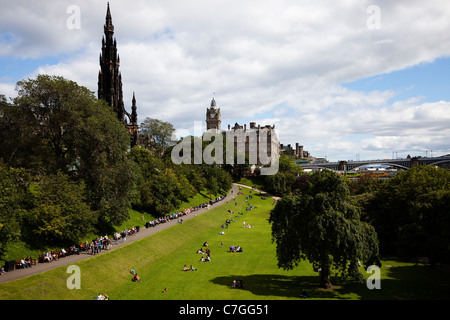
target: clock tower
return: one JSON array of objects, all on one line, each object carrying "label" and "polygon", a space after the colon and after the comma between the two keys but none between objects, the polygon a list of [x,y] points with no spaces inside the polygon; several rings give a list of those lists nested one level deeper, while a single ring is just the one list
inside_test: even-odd
[{"label": "clock tower", "polygon": [[214,97],[211,102],[211,104],[210,108],[207,108],[206,116],[206,120],[207,130],[211,129],[215,129],[220,131],[221,121],[220,108],[216,108],[216,103],[214,99]]}]

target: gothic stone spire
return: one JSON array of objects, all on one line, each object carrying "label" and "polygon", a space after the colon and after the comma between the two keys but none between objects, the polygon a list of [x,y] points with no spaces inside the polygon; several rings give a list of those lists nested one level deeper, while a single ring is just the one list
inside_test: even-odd
[{"label": "gothic stone spire", "polygon": [[[117,43],[114,37],[114,27],[112,23],[112,20],[109,3],[108,1],[104,30],[104,35],[102,39],[102,47],[99,60],[100,64],[100,69],[98,77],[98,99],[103,99],[110,105],[116,114],[119,121],[122,121],[132,136],[131,146],[134,146],[138,140],[137,110],[135,96],[133,92],[132,109],[132,114],[130,115],[125,109],[123,100],[122,77],[119,70],[120,60],[117,50]],[[128,124],[126,117],[131,121]]]},{"label": "gothic stone spire", "polygon": [[104,36],[102,40],[102,51],[100,57],[100,68],[98,80],[98,98],[106,101],[113,109],[116,113],[120,122],[125,122],[125,113],[123,101],[121,74],[119,70],[120,62],[117,51],[117,46],[115,38],[113,38],[114,32],[114,28],[112,21],[109,5],[108,3],[107,11],[104,28]]}]

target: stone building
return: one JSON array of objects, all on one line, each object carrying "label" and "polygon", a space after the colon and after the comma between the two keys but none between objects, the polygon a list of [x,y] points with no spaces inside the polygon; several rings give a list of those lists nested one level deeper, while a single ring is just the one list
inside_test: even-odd
[{"label": "stone building", "polygon": [[310,159],[311,157],[310,153],[307,151],[305,151],[303,146],[298,144],[297,142],[294,149],[290,144],[286,145],[281,144],[280,146],[280,150],[281,152],[289,155],[293,155],[301,159]]},{"label": "stone building", "polygon": [[279,142],[275,132],[275,125],[257,125],[256,122],[251,122],[249,128],[245,123],[243,126],[236,123],[232,128],[229,124],[227,130],[221,130],[221,112],[216,103],[215,99],[213,98],[210,105],[206,112],[206,127],[207,131],[218,131],[227,139],[233,142],[234,148],[238,155],[242,154],[248,157],[249,163],[259,166],[270,164],[270,160],[273,152],[276,153],[277,158],[279,155]]}]

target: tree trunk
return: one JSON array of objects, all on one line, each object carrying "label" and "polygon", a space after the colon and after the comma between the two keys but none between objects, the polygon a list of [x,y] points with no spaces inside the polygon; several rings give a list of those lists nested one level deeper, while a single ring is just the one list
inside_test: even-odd
[{"label": "tree trunk", "polygon": [[329,259],[324,259],[323,263],[321,264],[320,279],[320,287],[327,289],[333,288],[330,280],[330,263]]}]

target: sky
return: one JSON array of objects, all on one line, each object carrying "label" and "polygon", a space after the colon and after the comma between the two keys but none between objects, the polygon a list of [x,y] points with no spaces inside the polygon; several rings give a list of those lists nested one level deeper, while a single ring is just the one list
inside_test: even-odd
[{"label": "sky", "polygon": [[[172,123],[179,133],[192,133],[196,122],[201,121],[205,127],[206,111],[213,97],[221,110],[222,130],[237,123],[241,125],[253,122],[263,125],[275,125],[280,143],[285,145],[298,143],[314,157],[324,157],[329,161],[403,158],[407,156],[442,156],[450,152],[450,1],[432,0],[342,0],[338,1],[288,0],[110,0],[110,6],[120,58],[125,107],[130,112],[133,92],[136,96],[139,123],[148,117]],[[16,97],[15,82],[42,74],[59,75],[74,81],[97,94],[99,58],[108,1],[90,0],[72,0],[10,1],[0,0],[0,93],[8,97]]]}]

